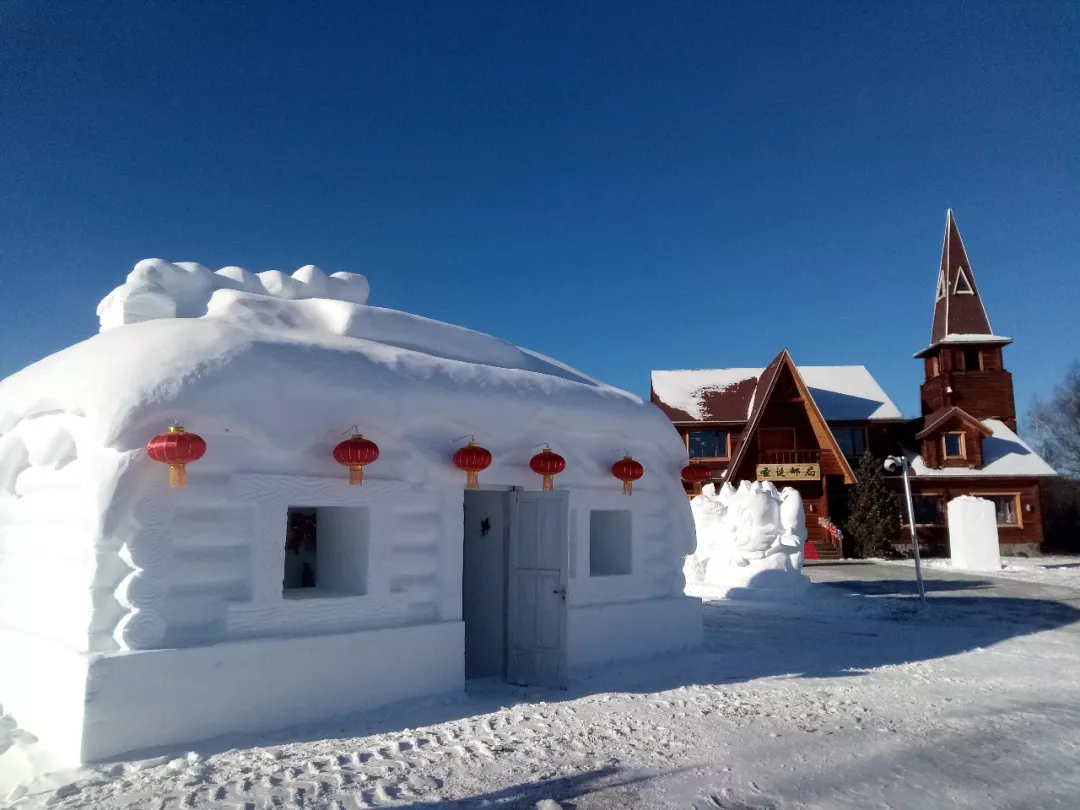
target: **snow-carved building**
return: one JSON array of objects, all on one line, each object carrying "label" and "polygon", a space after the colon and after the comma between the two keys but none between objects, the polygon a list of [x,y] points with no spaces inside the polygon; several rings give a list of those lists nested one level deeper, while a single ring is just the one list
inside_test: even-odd
[{"label": "snow-carved building", "polygon": [[[278,727],[463,687],[466,676],[500,676],[515,681],[560,686],[573,671],[608,660],[693,646],[701,639],[700,601],[683,596],[682,559],[695,548],[692,519],[679,479],[686,449],[669,421],[650,404],[535,353],[471,330],[369,305],[365,277],[304,267],[292,276],[146,260],[99,306],[102,333],[34,364],[0,383],[0,702],[15,719],[66,759],[88,761],[153,746]],[[187,488],[170,488],[168,470],[147,456],[147,441],[175,422],[206,439],[205,456],[189,466]],[[333,457],[335,446],[355,427],[382,450],[357,487]],[[469,434],[494,458],[473,491],[451,460]],[[553,492],[544,492],[529,460],[544,443],[566,458]],[[627,498],[611,470],[626,450],[646,469]]]}]

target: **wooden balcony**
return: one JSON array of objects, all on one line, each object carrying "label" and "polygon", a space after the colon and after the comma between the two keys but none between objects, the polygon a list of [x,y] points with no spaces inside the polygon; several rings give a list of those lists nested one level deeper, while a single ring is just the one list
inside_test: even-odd
[{"label": "wooden balcony", "polygon": [[821,465],[821,451],[817,449],[796,450],[772,451],[760,451],[758,458],[758,464],[785,465],[814,464]]}]

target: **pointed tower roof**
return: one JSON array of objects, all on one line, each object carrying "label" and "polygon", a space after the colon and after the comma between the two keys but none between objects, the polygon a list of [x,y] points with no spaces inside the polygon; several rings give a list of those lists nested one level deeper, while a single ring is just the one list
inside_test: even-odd
[{"label": "pointed tower roof", "polygon": [[1003,345],[1009,343],[1011,339],[994,335],[978,290],[962,239],[955,221],[952,209],[948,209],[941,261],[936,290],[934,314],[930,346],[915,355],[919,358],[942,343],[990,343]]}]

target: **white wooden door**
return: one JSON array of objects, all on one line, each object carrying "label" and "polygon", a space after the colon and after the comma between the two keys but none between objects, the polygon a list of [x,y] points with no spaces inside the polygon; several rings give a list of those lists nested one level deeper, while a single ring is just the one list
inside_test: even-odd
[{"label": "white wooden door", "polygon": [[518,492],[511,494],[512,509],[509,558],[507,679],[512,683],[562,687],[566,686],[566,598],[568,555],[569,492],[564,491],[548,492]]}]

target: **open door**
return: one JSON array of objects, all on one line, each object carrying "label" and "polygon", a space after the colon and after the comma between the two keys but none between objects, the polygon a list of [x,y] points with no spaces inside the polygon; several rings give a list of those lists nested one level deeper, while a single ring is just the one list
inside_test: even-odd
[{"label": "open door", "polygon": [[516,492],[511,495],[512,513],[510,532],[507,639],[508,643],[507,678],[511,683],[540,685],[563,688],[566,684],[566,596],[568,557],[569,492],[564,491],[548,492]]}]

